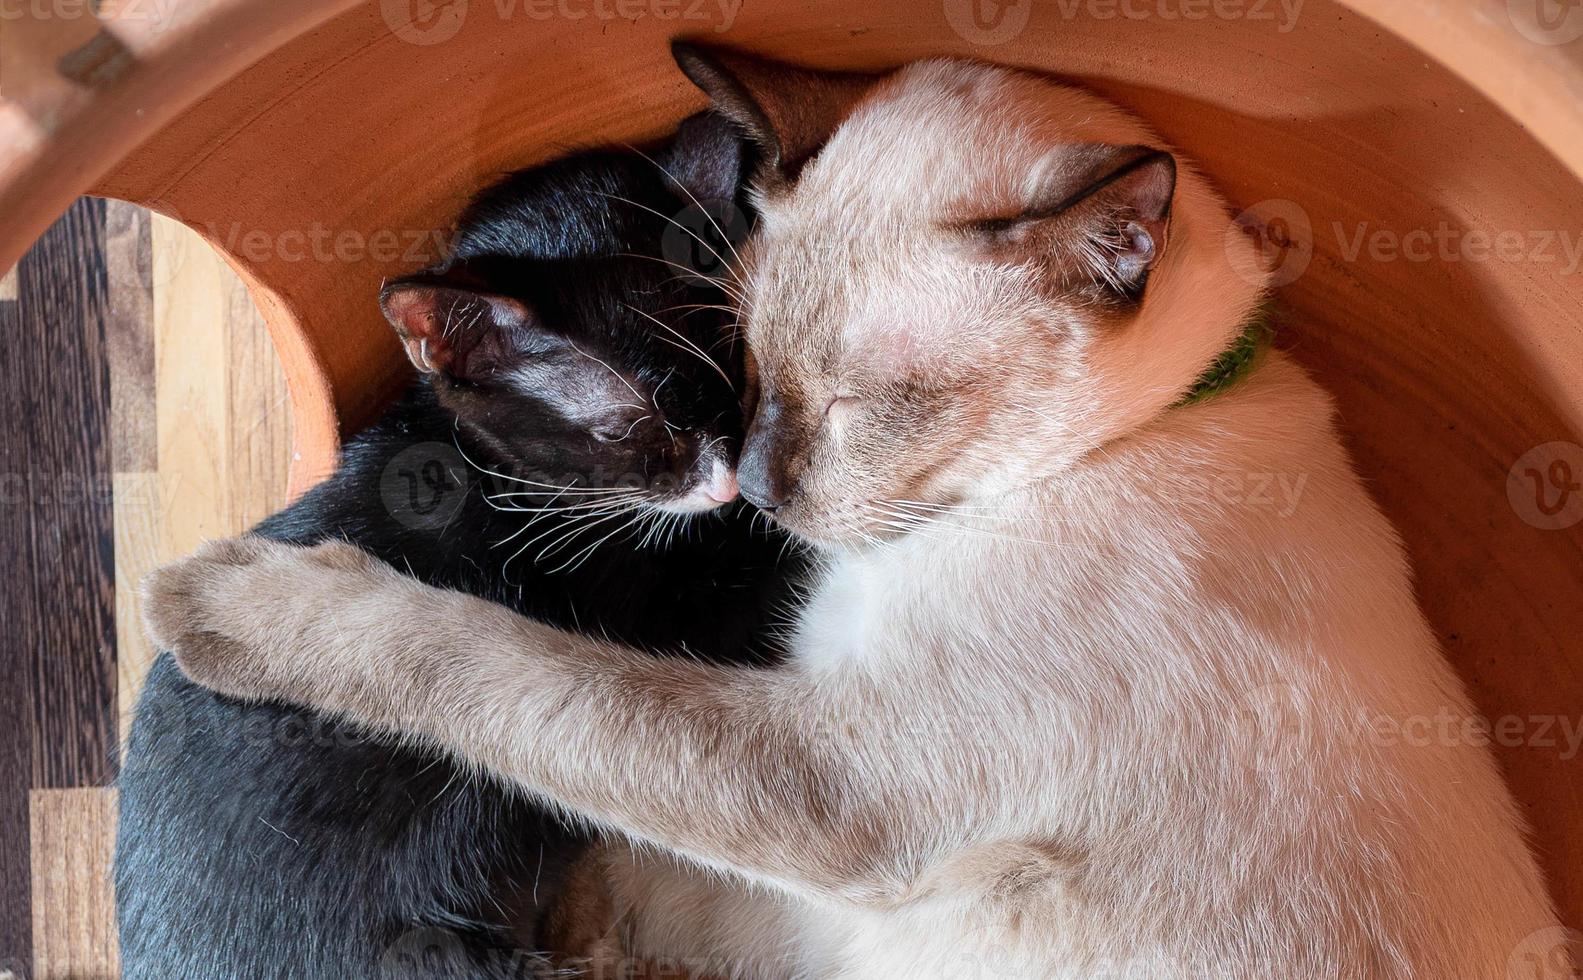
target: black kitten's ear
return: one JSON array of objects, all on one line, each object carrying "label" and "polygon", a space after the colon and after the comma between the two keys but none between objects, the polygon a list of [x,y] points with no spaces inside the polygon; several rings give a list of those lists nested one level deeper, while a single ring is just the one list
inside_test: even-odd
[{"label": "black kitten's ear", "polygon": [[760,150],[757,180],[767,189],[790,184],[856,105],[882,76],[877,74],[806,69],[718,47],[676,42],[671,50],[682,72],[710,97],[719,112],[743,128]]},{"label": "black kitten's ear", "polygon": [[440,274],[422,273],[388,282],[380,293],[380,306],[397,333],[414,365],[422,372],[478,381],[498,372],[534,345],[533,313],[521,301],[473,288],[470,284]]},{"label": "black kitten's ear", "polygon": [[668,176],[679,185],[678,196],[700,202],[728,202],[736,200],[743,181],[747,148],[741,131],[734,123],[716,112],[702,112],[683,121],[661,161]]},{"label": "black kitten's ear", "polygon": [[1100,297],[1129,303],[1140,300],[1149,276],[1165,252],[1177,174],[1176,160],[1167,152],[1143,146],[1095,145],[1078,147],[1052,175],[1044,199],[1023,215],[979,223],[994,249],[1018,261],[1037,260],[1045,264],[1056,288],[1083,291]]}]

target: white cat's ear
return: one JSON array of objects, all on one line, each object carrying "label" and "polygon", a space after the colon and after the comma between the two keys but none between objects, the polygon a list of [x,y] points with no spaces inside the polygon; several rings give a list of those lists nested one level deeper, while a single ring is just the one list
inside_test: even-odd
[{"label": "white cat's ear", "polygon": [[1129,302],[1140,301],[1150,273],[1161,260],[1168,243],[1170,217],[1178,169],[1171,153],[1143,146],[1115,146],[1090,144],[1064,151],[1039,178],[1032,205],[1021,214],[976,222],[972,225],[998,257],[1017,262],[1033,261],[1045,265],[1052,289],[1084,293],[1090,297]]},{"label": "white cat's ear", "polygon": [[442,274],[422,273],[388,282],[380,293],[381,308],[402,342],[409,358],[421,372],[463,379],[482,379],[504,368],[511,358],[533,346],[530,336],[540,334],[533,326],[533,315],[526,305],[518,300],[480,290]]},{"label": "white cat's ear", "polygon": [[758,148],[759,158],[756,179],[763,190],[790,184],[856,105],[883,75],[866,73],[807,69],[719,47],[676,42],[672,52],[682,72],[710,97],[717,111],[741,127]]}]

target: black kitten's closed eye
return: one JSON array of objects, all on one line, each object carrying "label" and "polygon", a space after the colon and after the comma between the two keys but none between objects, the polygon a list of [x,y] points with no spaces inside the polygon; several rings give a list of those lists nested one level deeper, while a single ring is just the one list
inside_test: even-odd
[{"label": "black kitten's closed eye", "polygon": [[633,418],[616,419],[591,428],[590,433],[594,439],[601,443],[618,443],[629,439],[650,416],[642,416]]}]

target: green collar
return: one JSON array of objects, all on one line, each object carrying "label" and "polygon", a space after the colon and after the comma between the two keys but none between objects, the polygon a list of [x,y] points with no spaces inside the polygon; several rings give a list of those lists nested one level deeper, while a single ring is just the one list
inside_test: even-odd
[{"label": "green collar", "polygon": [[1197,379],[1187,393],[1172,406],[1178,407],[1202,401],[1222,392],[1247,376],[1273,340],[1276,331],[1273,304],[1264,303],[1252,313],[1244,329],[1233,341]]}]

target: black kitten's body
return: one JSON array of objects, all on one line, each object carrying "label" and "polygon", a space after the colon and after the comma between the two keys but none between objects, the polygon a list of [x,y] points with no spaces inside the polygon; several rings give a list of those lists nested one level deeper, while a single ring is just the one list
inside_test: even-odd
[{"label": "black kitten's body", "polygon": [[[654,165],[631,154],[590,154],[508,179],[472,208],[461,223],[456,267],[535,312],[537,329],[556,334],[647,395],[664,428],[615,441],[592,439],[555,410],[560,394],[525,390],[521,371],[559,371],[554,336],[460,341],[473,364],[420,381],[380,422],[348,443],[336,475],[257,528],[259,534],[300,543],[342,536],[427,582],[484,596],[563,628],[597,632],[649,649],[718,657],[758,643],[786,593],[776,566],[782,542],[751,533],[740,508],[704,515],[664,547],[619,535],[585,554],[581,549],[620,525],[615,518],[536,563],[535,557],[575,527],[570,516],[497,510],[501,501],[536,509],[557,498],[537,488],[576,473],[580,487],[620,471],[653,481],[666,464],[685,474],[702,446],[739,437],[740,409],[726,383],[678,347],[641,342],[649,328],[620,310],[725,305],[719,292],[660,263],[622,255],[658,256],[664,222],[619,197],[671,215],[689,203]],[[167,655],[159,657],[141,697],[120,783],[121,814],[116,873],[124,974],[130,980],[309,980],[526,977],[534,974],[532,913],[546,909],[583,838],[513,791],[422,746],[400,746],[293,708],[232,702],[187,682]],[[674,169],[730,153],[730,190],[736,179],[735,139],[711,124],[661,159]],[[725,326],[721,311],[660,312],[660,317],[701,342]],[[608,467],[610,444],[637,454]],[[480,469],[530,480],[496,479]]]}]

